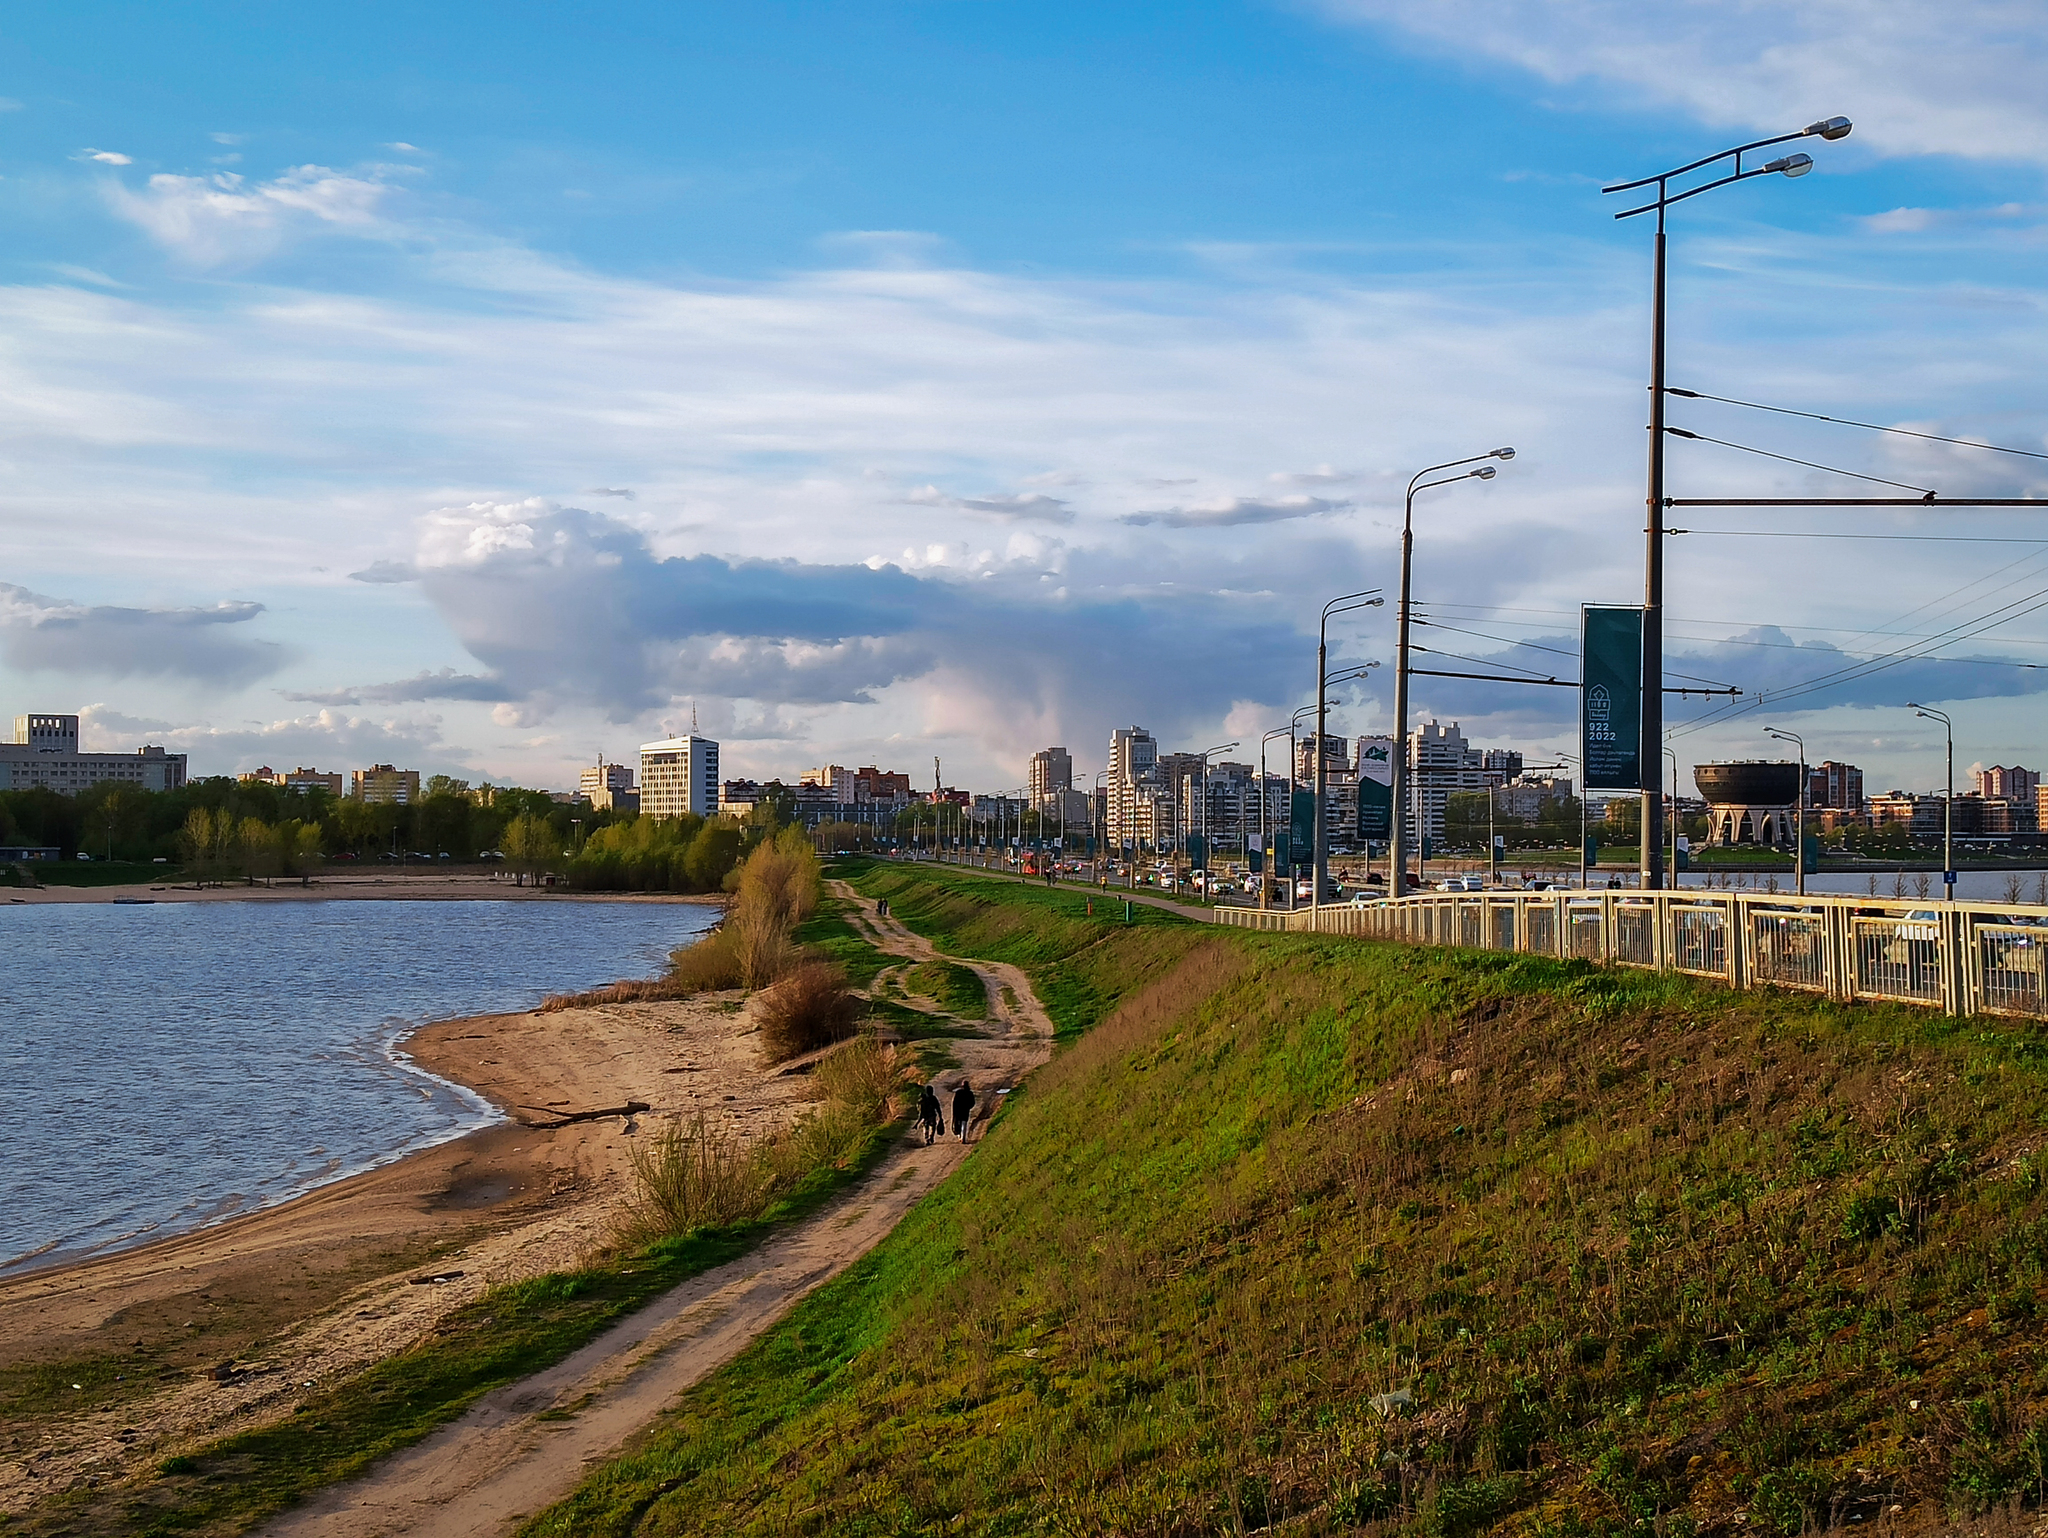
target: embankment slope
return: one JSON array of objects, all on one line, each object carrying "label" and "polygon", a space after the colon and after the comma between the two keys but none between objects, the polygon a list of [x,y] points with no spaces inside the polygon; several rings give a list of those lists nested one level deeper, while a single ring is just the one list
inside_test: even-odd
[{"label": "embankment slope", "polygon": [[534,1533],[1342,1531],[1387,1520],[1446,1538],[1476,1533],[1795,1532],[1814,1524],[1924,1526],[2042,1489],[2048,1336],[2039,1317],[2048,1248],[2042,1045],[2023,1024],[1968,1021],[1523,958],[1082,917],[1083,898],[880,866],[857,878],[948,951],[1021,964],[1073,1046],[1040,1072],[968,1164],[866,1259],[682,1402],[635,1450],[529,1526]]}]

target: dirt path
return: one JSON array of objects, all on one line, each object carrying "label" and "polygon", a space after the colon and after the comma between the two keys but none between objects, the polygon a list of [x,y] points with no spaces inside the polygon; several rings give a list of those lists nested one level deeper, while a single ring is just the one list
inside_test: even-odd
[{"label": "dirt path", "polygon": [[[266,1528],[268,1534],[336,1538],[478,1538],[500,1534],[572,1489],[591,1465],[616,1452],[678,1395],[733,1358],[817,1286],[839,1274],[882,1239],[912,1206],[969,1156],[972,1145],[949,1139],[928,1148],[908,1132],[872,1174],[830,1208],[745,1256],[683,1284],[553,1368],[486,1396],[463,1417],[358,1481],[332,1489]],[[978,1098],[973,1136],[984,1129],[1004,1090],[1048,1056],[1052,1026],[1021,971],[1009,966],[962,960],[983,978],[990,1014],[975,1035],[950,1039],[959,1066],[943,1076],[942,1093],[963,1074],[973,1081]],[[849,918],[868,940],[889,954],[922,961],[940,953],[840,882],[834,894],[857,906]]]}]

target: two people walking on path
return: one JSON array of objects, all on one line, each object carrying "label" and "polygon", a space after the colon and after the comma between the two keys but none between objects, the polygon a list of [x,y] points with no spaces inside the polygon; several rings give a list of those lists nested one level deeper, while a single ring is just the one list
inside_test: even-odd
[{"label": "two people walking on path", "polygon": [[[919,1119],[925,1145],[929,1147],[937,1138],[946,1135],[942,1106],[935,1085],[926,1083],[919,1095]],[[970,1083],[963,1079],[952,1094],[952,1130],[962,1143],[968,1142],[968,1131],[976,1098]]]}]

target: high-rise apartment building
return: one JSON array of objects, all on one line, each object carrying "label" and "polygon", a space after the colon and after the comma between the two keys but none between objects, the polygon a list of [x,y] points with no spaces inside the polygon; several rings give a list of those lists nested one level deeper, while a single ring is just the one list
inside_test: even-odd
[{"label": "high-rise apartment building", "polygon": [[640,810],[643,815],[656,818],[672,818],[687,814],[705,818],[717,816],[720,808],[719,744],[694,734],[642,744],[640,751]]},{"label": "high-rise apartment building", "polygon": [[1154,806],[1159,794],[1157,741],[1151,733],[1138,726],[1114,729],[1110,743],[1105,814],[1106,838],[1112,851],[1126,846],[1137,848],[1158,847],[1159,828]]},{"label": "high-rise apartment building", "polygon": [[2014,764],[2009,767],[1972,768],[1971,774],[1973,789],[1982,797],[2033,802],[2041,783],[2041,775]]},{"label": "high-rise apartment building", "polygon": [[1073,774],[1071,754],[1063,747],[1051,747],[1035,753],[1030,761],[1027,784],[1029,796],[1034,805],[1048,802],[1057,792],[1072,790]]},{"label": "high-rise apartment building", "polygon": [[1808,807],[1859,813],[1865,809],[1864,780],[1863,772],[1858,767],[1833,760],[1808,766]]}]

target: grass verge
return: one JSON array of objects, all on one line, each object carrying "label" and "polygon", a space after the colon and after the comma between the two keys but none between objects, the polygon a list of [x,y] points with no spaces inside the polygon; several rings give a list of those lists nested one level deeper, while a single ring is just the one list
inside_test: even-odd
[{"label": "grass verge", "polygon": [[621,1319],[691,1277],[746,1254],[775,1227],[807,1217],[872,1168],[901,1129],[893,1123],[870,1127],[843,1167],[822,1164],[795,1180],[758,1219],[667,1238],[591,1267],[498,1286],[444,1320],[434,1337],[339,1384],[308,1392],[291,1417],[275,1425],[225,1438],[187,1456],[172,1459],[140,1486],[76,1490],[54,1497],[1,1532],[81,1535],[240,1533],[325,1487],[358,1476],[383,1456],[419,1441],[488,1392],[554,1364]]},{"label": "grass verge", "polygon": [[[1941,1519],[2041,1497],[2048,1480],[2048,1119],[2041,1110],[2048,1052],[2035,1028],[1762,991],[1735,994],[1680,978],[1523,957],[1201,929],[1170,958],[1147,954],[1137,930],[1121,960],[1150,963],[1002,1116],[977,1154],[865,1260],[684,1400],[637,1448],[527,1527],[528,1534],[1341,1532],[1364,1526],[1445,1538],[1497,1530],[1550,1538],[1755,1532]],[[1072,916],[988,886],[972,901],[943,875],[877,869],[855,879],[889,887],[897,913],[955,941],[1037,958],[1034,972],[1089,966]]]}]

